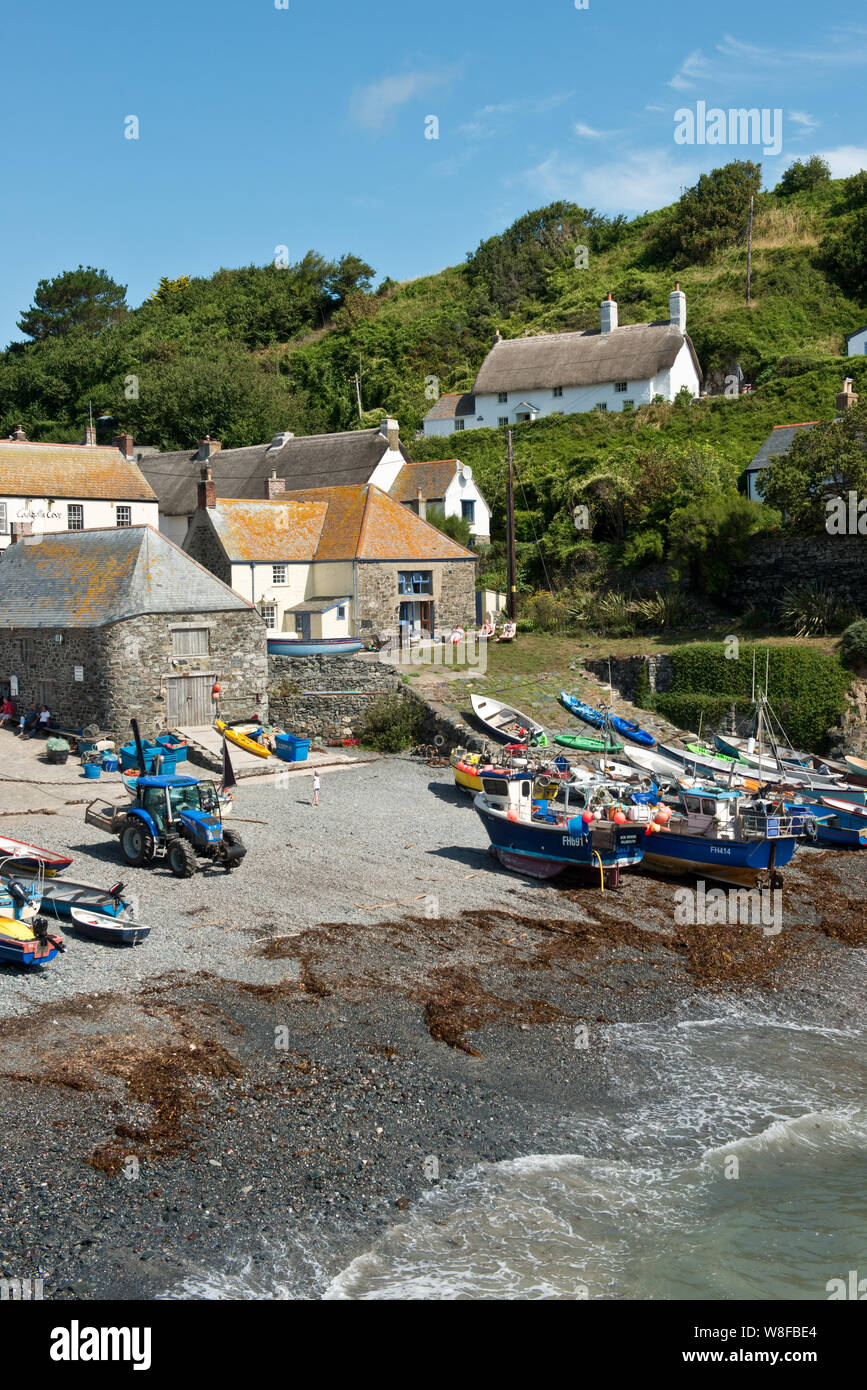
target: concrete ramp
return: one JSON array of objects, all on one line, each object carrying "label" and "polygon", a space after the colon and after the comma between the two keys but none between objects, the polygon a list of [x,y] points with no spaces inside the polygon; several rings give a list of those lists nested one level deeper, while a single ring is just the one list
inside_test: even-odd
[{"label": "concrete ramp", "polygon": [[[207,725],[177,726],[175,732],[189,744],[191,756],[190,761],[197,762],[216,772],[222,772],[222,735],[215,727]],[[245,751],[229,741],[229,754],[234,772],[237,778],[259,775],[279,770],[279,760],[273,756],[263,758]]]}]

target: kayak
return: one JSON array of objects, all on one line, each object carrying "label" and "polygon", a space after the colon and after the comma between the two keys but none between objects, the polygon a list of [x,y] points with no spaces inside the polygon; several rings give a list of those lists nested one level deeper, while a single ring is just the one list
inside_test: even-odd
[{"label": "kayak", "polygon": [[223,734],[226,739],[245,751],[263,758],[271,757],[271,751],[245,732],[226,724],[222,721],[216,720],[215,726],[219,732]]},{"label": "kayak", "polygon": [[599,711],[565,691],[561,690],[558,696],[558,700],[565,709],[576,717],[596,728],[603,728],[606,717]]},{"label": "kayak", "polygon": [[634,721],[626,720],[619,716],[613,714],[609,719],[613,728],[624,737],[645,747],[656,747],[656,741],[654,737],[642,728]]},{"label": "kayak", "polygon": [[622,752],[624,745],[616,741],[607,742],[602,738],[581,735],[564,734],[555,736],[554,742],[559,745],[571,749],[595,753]]}]

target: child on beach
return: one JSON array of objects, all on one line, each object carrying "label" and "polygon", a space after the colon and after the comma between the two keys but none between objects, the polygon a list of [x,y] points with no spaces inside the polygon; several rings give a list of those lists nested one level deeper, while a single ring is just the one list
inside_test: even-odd
[{"label": "child on beach", "polygon": [[319,805],[320,777],[318,771],[314,771],[313,778],[313,792],[312,803],[315,807]]}]

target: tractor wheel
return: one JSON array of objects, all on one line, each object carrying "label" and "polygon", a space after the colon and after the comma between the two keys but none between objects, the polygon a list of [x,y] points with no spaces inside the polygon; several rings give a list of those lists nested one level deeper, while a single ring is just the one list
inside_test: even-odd
[{"label": "tractor wheel", "polygon": [[[223,835],[223,840],[226,845],[231,846],[243,846],[243,842],[241,837],[236,830],[224,828]],[[225,866],[227,872],[231,872],[238,867],[241,861],[240,858],[235,858],[226,862]]]},{"label": "tractor wheel", "polygon": [[127,863],[134,867],[146,867],[152,863],[155,855],[155,846],[154,839],[147,827],[136,818],[127,821],[120,834],[120,846],[122,854]]},{"label": "tractor wheel", "polygon": [[182,878],[192,877],[196,873],[198,865],[194,849],[187,841],[180,839],[175,839],[168,848],[168,863],[172,873],[177,877]]}]

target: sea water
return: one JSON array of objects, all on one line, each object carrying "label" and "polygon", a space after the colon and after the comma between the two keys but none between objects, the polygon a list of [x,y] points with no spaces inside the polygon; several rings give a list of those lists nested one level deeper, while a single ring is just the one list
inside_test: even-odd
[{"label": "sea water", "polygon": [[[789,1021],[751,1005],[719,1002],[702,1005],[699,1017],[605,1028],[608,1094],[603,1105],[562,1116],[564,1150],[484,1165],[430,1188],[410,1210],[337,1275],[326,1273],[297,1242],[234,1274],[211,1273],[186,1282],[173,1296],[206,1298],[445,1299],[828,1299],[827,1283],[855,1269],[867,1277],[867,1219],[864,1200],[867,1129],[863,1032],[855,1027],[834,1028]],[[863,953],[852,952],[851,963],[863,968]]]}]

